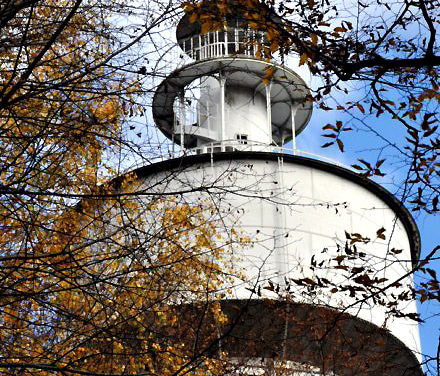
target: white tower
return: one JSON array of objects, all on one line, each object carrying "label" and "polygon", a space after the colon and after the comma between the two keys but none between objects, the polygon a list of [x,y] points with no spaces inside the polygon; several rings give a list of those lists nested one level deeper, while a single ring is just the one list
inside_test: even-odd
[{"label": "white tower", "polygon": [[[310,92],[303,78],[293,71],[275,63],[270,63],[256,58],[259,43],[264,43],[264,33],[241,29],[239,17],[228,20],[228,30],[219,30],[200,35],[200,24],[190,23],[186,15],[177,26],[177,39],[184,52],[195,61],[172,73],[159,87],[154,98],[153,109],[154,118],[161,131],[175,142],[185,147],[190,148],[214,145],[225,149],[245,144],[254,146],[253,150],[258,149],[257,145],[268,151],[271,145],[281,146],[291,140],[306,127],[312,112],[312,103],[308,96]],[[184,90],[190,83],[201,79],[200,99],[195,123],[185,122],[185,111]]]},{"label": "white tower", "polygon": [[[240,253],[237,268],[245,271],[248,284],[238,284],[221,304],[234,323],[223,343],[231,358],[247,359],[247,374],[261,374],[268,359],[287,361],[292,375],[320,374],[335,375],[420,375],[418,327],[404,314],[416,311],[415,302],[402,300],[397,306],[390,306],[380,290],[397,279],[403,287],[412,283],[411,277],[405,275],[418,258],[420,245],[417,227],[407,210],[385,189],[349,170],[324,161],[295,155],[295,138],[307,125],[313,111],[306,80],[296,72],[281,65],[258,58],[258,43],[264,43],[265,33],[244,29],[239,16],[228,19],[228,29],[201,34],[199,24],[190,22],[185,15],[177,27],[177,39],[181,49],[194,61],[171,73],[157,89],[153,102],[153,113],[156,124],[165,135],[182,148],[180,157],[138,169],[137,175],[160,193],[164,188],[195,192],[194,199],[216,193],[222,195],[222,204],[235,215],[229,226],[239,225],[253,240],[253,245]],[[195,113],[190,117],[185,90],[193,83],[199,81],[200,96]],[[266,285],[267,298],[275,297],[275,289],[293,286],[292,301],[262,300],[260,292]],[[293,139],[293,153],[282,153],[282,147]],[[378,288],[366,289],[365,278],[369,278]],[[375,266],[370,270],[362,270],[366,262]],[[397,284],[392,291],[397,297],[400,291]],[[400,317],[388,318],[393,309]],[[196,187],[212,187],[204,190]]]}]

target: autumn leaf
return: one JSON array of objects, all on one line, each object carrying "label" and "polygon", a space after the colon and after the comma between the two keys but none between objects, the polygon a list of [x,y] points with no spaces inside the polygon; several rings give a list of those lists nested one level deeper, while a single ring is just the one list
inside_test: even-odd
[{"label": "autumn leaf", "polygon": [[350,166],[358,170],[363,170],[363,167],[362,167],[358,165],[355,164]]},{"label": "autumn leaf", "polygon": [[194,23],[199,19],[199,15],[195,12],[192,12],[189,17],[189,21],[190,23]]},{"label": "autumn leaf", "polygon": [[342,141],[338,138],[337,140],[336,138],[336,141],[341,152],[344,152],[344,145]]},{"label": "autumn leaf", "polygon": [[320,147],[324,148],[328,147],[334,144],[334,142],[329,142],[324,144]]},{"label": "autumn leaf", "polygon": [[213,23],[207,20],[202,23],[201,32],[203,34],[205,34],[212,30],[213,30]]},{"label": "autumn leaf", "polygon": [[382,227],[383,228],[378,229],[376,233],[377,238],[385,240],[385,236],[384,234],[386,230]]},{"label": "autumn leaf", "polygon": [[301,54],[299,62],[299,66],[304,65],[306,62],[308,58],[308,55],[306,53],[302,53],[304,54]]},{"label": "autumn leaf", "polygon": [[267,66],[264,70],[265,73],[264,74],[262,78],[262,80],[265,86],[268,86],[270,83],[274,74],[274,70],[271,66]]},{"label": "autumn leaf", "polygon": [[356,105],[357,107],[361,112],[362,113],[364,114],[365,112],[365,110],[361,103],[357,102]]}]

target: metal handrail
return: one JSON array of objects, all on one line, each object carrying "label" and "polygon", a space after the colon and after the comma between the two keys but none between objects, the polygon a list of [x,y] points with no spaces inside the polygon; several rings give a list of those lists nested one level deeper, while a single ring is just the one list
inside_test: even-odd
[{"label": "metal handrail", "polygon": [[290,147],[285,147],[249,140],[225,140],[221,142],[213,142],[192,148],[181,148],[177,147],[177,150],[173,149],[169,150],[160,157],[156,158],[150,162],[154,163],[174,158],[203,154],[213,154],[221,152],[244,152],[249,151],[268,152],[278,154],[284,154],[307,157],[315,159],[335,165],[356,172],[352,167],[344,164],[337,160],[319,154],[306,151]]},{"label": "metal handrail", "polygon": [[[268,152],[276,154],[284,154],[308,157],[332,164],[349,170],[357,173],[357,171],[350,166],[344,164],[334,159],[318,154],[298,149],[282,147],[249,140],[245,143],[241,140],[224,140],[226,141],[209,143],[193,148],[188,148],[184,149],[177,146],[177,148],[171,148],[162,153],[160,156],[154,157],[148,160],[148,164],[153,164],[165,161],[170,159],[202,154],[210,154],[212,158],[214,154],[221,152],[237,152],[238,154],[241,152],[251,151]],[[145,167],[145,162],[140,161],[140,162],[132,164],[123,170],[129,172],[141,167]]]},{"label": "metal handrail", "polygon": [[[178,41],[183,51],[191,58],[198,61],[206,59],[234,55],[243,55],[258,58],[259,44],[264,45],[265,33],[255,31],[250,29],[236,28],[229,28],[226,30],[211,31],[207,33],[195,35]],[[240,38],[240,33],[244,34],[244,38]]]}]

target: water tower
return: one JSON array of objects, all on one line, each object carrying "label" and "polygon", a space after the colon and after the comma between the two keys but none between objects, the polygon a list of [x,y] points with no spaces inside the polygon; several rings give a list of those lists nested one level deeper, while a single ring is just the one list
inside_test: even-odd
[{"label": "water tower", "polygon": [[[201,33],[200,23],[191,23],[186,14],[177,26],[177,40],[181,49],[192,61],[171,73],[157,88],[153,102],[153,116],[158,127],[177,147],[173,158],[136,170],[140,180],[160,193],[165,190],[186,191],[194,203],[202,197],[218,197],[219,212],[234,214],[225,218],[225,228],[239,226],[252,240],[252,246],[240,251],[236,267],[246,273],[246,283],[236,283],[221,303],[234,327],[221,329],[227,333],[223,345],[231,358],[241,360],[244,365],[236,373],[254,375],[266,373],[269,362],[284,361],[290,375],[421,375],[418,326],[404,314],[416,311],[414,300],[403,300],[396,306],[389,306],[379,290],[391,282],[400,280],[391,290],[396,295],[413,280],[406,274],[418,260],[420,246],[418,230],[410,214],[393,195],[375,183],[320,157],[306,157],[296,149],[295,137],[308,125],[312,112],[308,83],[297,64],[289,68],[277,62],[260,59],[259,47],[265,43],[265,32],[247,29],[240,15],[227,18],[225,29]],[[367,292],[361,298],[366,278],[377,284],[377,295]],[[291,300],[275,300],[277,290],[292,288]],[[198,87],[197,100],[188,98],[189,87]],[[353,234],[360,234],[360,241],[351,242]],[[321,267],[330,260],[335,261],[332,267]],[[373,270],[363,270],[366,264],[374,265]],[[400,313],[390,318],[390,310]],[[290,142],[293,146],[288,150],[284,147]]]}]

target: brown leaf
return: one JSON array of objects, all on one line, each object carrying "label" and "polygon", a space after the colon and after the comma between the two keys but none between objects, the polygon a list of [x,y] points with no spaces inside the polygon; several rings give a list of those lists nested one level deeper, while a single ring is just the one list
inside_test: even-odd
[{"label": "brown leaf", "polygon": [[344,146],[343,142],[339,139],[336,139],[336,141],[341,152],[344,152]]},{"label": "brown leaf", "polygon": [[428,137],[435,133],[435,132],[438,128],[439,127],[435,126],[433,127],[429,130],[425,132],[424,131],[423,137]]},{"label": "brown leaf", "polygon": [[356,102],[356,105],[360,111],[364,114],[365,112],[365,110],[363,106],[358,102],[357,104]]},{"label": "brown leaf", "polygon": [[199,18],[198,14],[195,12],[193,12],[189,17],[189,22],[191,23],[195,23]]},{"label": "brown leaf", "polygon": [[351,271],[351,273],[354,274],[352,275],[357,274],[365,270],[365,268],[363,267],[353,267]]},{"label": "brown leaf", "polygon": [[274,291],[275,289],[274,285],[270,280],[269,282],[269,286],[265,286],[264,289],[271,291]]},{"label": "brown leaf", "polygon": [[334,144],[334,142],[329,142],[324,144],[320,147],[324,148],[328,147]]},{"label": "brown leaf", "polygon": [[385,240],[385,236],[384,233],[386,231],[385,228],[381,227],[383,228],[381,228],[378,230],[377,230],[376,234],[377,238],[379,238]]},{"label": "brown leaf", "polygon": [[437,194],[437,196],[433,198],[432,203],[432,210],[434,211],[438,211],[438,207],[439,197]]},{"label": "brown leaf", "polygon": [[356,165],[352,165],[350,166],[358,170],[362,170],[364,169],[360,166],[355,164]]},{"label": "brown leaf", "polygon": [[322,128],[323,130],[327,130],[328,129],[337,131],[335,130],[337,130],[335,126],[331,124],[327,124],[323,127]]},{"label": "brown leaf", "polygon": [[369,169],[373,168],[372,167],[371,164],[366,161],[362,159],[357,159],[362,163]]},{"label": "brown leaf", "polygon": [[431,276],[435,281],[437,279],[436,275],[436,271],[430,268],[426,268],[426,270]]}]

